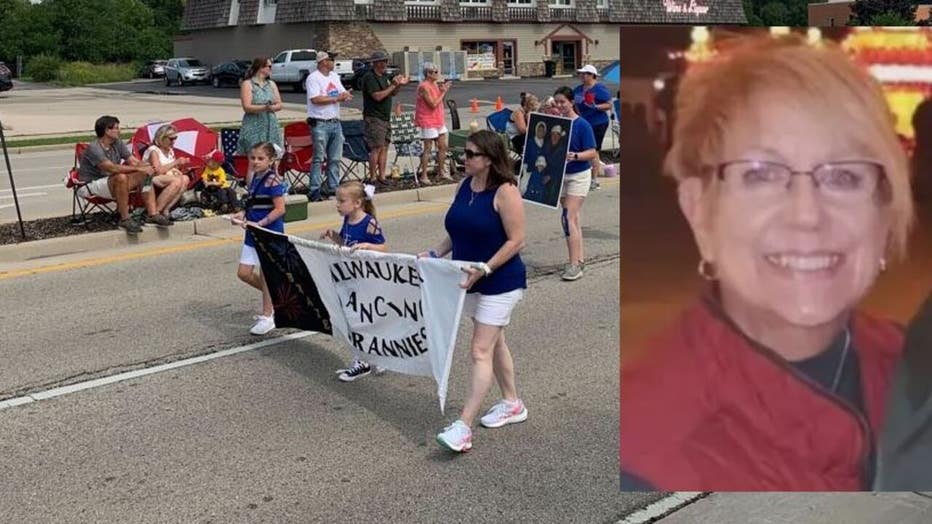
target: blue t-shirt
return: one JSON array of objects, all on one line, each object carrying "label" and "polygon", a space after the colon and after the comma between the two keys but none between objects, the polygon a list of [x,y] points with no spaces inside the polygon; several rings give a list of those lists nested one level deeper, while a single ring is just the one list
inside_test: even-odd
[{"label": "blue t-shirt", "polygon": [[[344,247],[350,247],[360,243],[367,243],[380,245],[385,243],[385,239],[380,226],[376,220],[370,214],[365,214],[363,219],[356,224],[349,224],[349,217],[345,217],[340,232],[340,236]],[[370,222],[373,227],[373,232],[369,231]]]},{"label": "blue t-shirt", "polygon": [[[573,120],[570,133],[569,152],[582,152],[596,147],[594,132],[591,125],[584,118],[580,117]],[[566,168],[566,175],[582,172],[591,167],[590,161],[584,160],[575,160],[567,163]]]},{"label": "blue t-shirt", "polygon": [[[469,262],[488,262],[508,239],[500,215],[495,211],[493,203],[497,188],[487,189],[479,193],[473,193],[470,187],[471,177],[466,177],[445,217],[445,227],[452,242],[452,259]],[[498,268],[489,276],[480,278],[467,292],[488,295],[502,294],[513,290],[526,288],[526,268],[518,253]]]},{"label": "blue t-shirt", "polygon": [[[257,222],[265,218],[274,208],[273,198],[282,197],[286,194],[286,188],[281,178],[272,169],[262,174],[255,173],[248,189],[246,219],[248,221]],[[282,216],[265,226],[266,229],[280,233],[284,233],[284,217]],[[253,247],[255,246],[252,236],[247,229],[244,241],[245,245]],[[252,201],[256,202],[254,206],[247,205]]]},{"label": "blue t-shirt", "polygon": [[[574,88],[574,102],[577,114],[583,118],[592,126],[607,124],[609,120],[607,113],[594,107],[595,105],[607,103],[612,100],[612,96],[607,87],[597,82],[593,87],[587,90],[582,84]],[[588,90],[594,98],[593,104],[585,104],[585,95]]]}]

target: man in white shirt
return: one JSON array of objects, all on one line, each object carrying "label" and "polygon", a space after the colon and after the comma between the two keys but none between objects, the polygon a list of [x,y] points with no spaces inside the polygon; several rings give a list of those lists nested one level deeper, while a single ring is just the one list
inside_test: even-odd
[{"label": "man in white shirt", "polygon": [[340,178],[339,173],[344,139],[339,116],[341,102],[350,100],[354,97],[342,85],[339,75],[333,72],[333,61],[327,52],[317,52],[317,70],[308,75],[306,82],[308,123],[313,140],[313,157],[310,177],[309,200],[318,201],[325,199],[321,191],[322,162],[327,158],[327,176],[330,194],[335,193]]}]

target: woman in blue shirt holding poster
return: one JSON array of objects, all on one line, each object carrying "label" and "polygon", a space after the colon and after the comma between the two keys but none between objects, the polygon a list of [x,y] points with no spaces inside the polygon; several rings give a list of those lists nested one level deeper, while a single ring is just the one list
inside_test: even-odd
[{"label": "woman in blue shirt holding poster", "polygon": [[564,160],[566,166],[561,195],[562,223],[568,246],[569,260],[560,278],[570,281],[576,280],[582,276],[584,265],[583,242],[581,226],[581,209],[583,202],[589,191],[592,174],[590,162],[598,156],[594,134],[591,125],[575,113],[573,91],[568,87],[563,86],[554,92],[554,102],[562,117],[570,118],[569,148]]}]

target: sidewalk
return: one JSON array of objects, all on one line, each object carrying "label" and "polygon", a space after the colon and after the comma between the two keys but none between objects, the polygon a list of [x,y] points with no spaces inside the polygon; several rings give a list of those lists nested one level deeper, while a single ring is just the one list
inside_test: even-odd
[{"label": "sidewalk", "polygon": [[691,524],[704,523],[727,524],[901,524],[923,524],[932,522],[932,494],[912,492],[887,492],[883,493],[713,493],[704,498],[699,499],[655,522],[662,524]]},{"label": "sidewalk", "polygon": [[[7,272],[20,270],[36,261],[62,256],[85,255],[101,249],[122,248],[151,244],[161,241],[182,239],[194,236],[214,235],[215,233],[230,234],[231,228],[228,216],[220,215],[212,217],[177,222],[172,226],[164,229],[146,225],[140,234],[134,237],[119,229],[38,240],[14,244],[0,245],[0,275]],[[449,201],[452,197],[456,184],[447,184],[378,194],[378,206],[390,206],[429,201]],[[292,228],[321,219],[332,220],[335,215],[333,200],[308,203],[308,220],[288,223]]]}]

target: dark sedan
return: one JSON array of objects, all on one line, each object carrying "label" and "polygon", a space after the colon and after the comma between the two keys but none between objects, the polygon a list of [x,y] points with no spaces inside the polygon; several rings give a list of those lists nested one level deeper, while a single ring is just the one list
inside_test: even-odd
[{"label": "dark sedan", "polygon": [[237,87],[243,78],[251,63],[250,61],[237,60],[222,63],[212,68],[211,73],[211,83],[214,87],[229,86]]},{"label": "dark sedan", "polygon": [[8,67],[6,66],[4,62],[0,62],[0,92],[9,90],[13,88],[12,73]]},{"label": "dark sedan", "polygon": [[[357,81],[372,68],[370,63],[362,59],[353,59],[353,75],[343,80],[343,85],[347,88],[352,88],[358,91],[361,87]],[[399,69],[396,67],[389,65],[386,69],[386,76],[393,77],[398,73]]]},{"label": "dark sedan", "polygon": [[168,60],[152,60],[147,62],[143,67],[141,76],[152,79],[153,78],[159,78],[164,77],[165,74],[164,67]]}]

